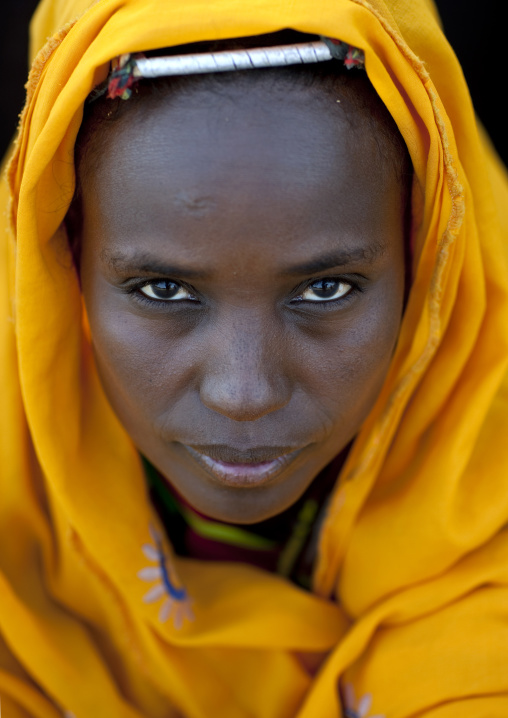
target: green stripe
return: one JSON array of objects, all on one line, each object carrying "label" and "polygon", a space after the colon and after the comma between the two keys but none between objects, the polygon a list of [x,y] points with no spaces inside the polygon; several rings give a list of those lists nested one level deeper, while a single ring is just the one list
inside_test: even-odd
[{"label": "green stripe", "polygon": [[211,521],[203,519],[185,507],[179,507],[184,516],[189,526],[199,535],[204,538],[239,547],[262,550],[271,550],[276,548],[278,544],[263,537],[231,525]]},{"label": "green stripe", "polygon": [[293,571],[295,565],[300,556],[311,530],[318,511],[319,505],[314,499],[308,499],[304,504],[298,515],[296,525],[291,536],[284,547],[279,557],[277,568],[277,573],[282,576],[289,577]]}]

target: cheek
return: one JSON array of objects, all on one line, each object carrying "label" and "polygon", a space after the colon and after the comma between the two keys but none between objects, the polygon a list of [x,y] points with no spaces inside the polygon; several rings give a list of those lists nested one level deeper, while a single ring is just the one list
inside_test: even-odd
[{"label": "cheek", "polygon": [[193,384],[193,370],[191,358],[194,353],[193,343],[189,336],[189,321],[172,322],[161,316],[149,317],[139,315],[130,307],[128,297],[113,290],[99,281],[92,284],[83,283],[83,290],[90,328],[97,369],[104,389],[110,403],[127,430],[134,437],[145,426],[154,424],[164,411],[178,402],[179,396]]},{"label": "cheek", "polygon": [[302,364],[305,368],[308,393],[319,400],[329,422],[341,427],[350,426],[353,436],[358,430],[376,401],[385,379],[397,341],[402,316],[403,286],[396,291],[374,293],[364,304],[360,315],[353,314],[345,320],[329,322],[327,326],[312,331],[309,341],[300,343],[300,353],[305,352]]},{"label": "cheek", "polygon": [[191,359],[193,351],[192,343],[188,338],[182,341],[161,322],[129,316],[125,317],[120,313],[105,313],[97,322],[91,321],[94,351],[99,374],[108,398],[122,420],[127,424],[157,417],[171,404],[175,404],[182,392],[186,391],[193,384],[193,369]]}]

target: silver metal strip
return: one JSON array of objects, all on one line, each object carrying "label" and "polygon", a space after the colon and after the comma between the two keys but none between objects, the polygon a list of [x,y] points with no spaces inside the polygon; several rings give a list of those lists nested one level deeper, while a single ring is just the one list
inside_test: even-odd
[{"label": "silver metal strip", "polygon": [[330,50],[324,42],[320,41],[308,43],[262,48],[245,49],[212,53],[203,53],[174,56],[137,59],[135,65],[140,75],[145,78],[152,78],[176,75],[202,74],[271,67],[280,67],[301,64],[316,63],[333,59]]}]

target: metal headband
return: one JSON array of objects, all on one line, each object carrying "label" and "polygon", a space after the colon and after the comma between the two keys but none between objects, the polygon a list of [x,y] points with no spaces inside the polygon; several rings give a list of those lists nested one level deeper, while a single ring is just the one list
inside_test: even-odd
[{"label": "metal headband", "polygon": [[364,68],[364,52],[338,40],[323,37],[317,41],[270,47],[232,50],[161,57],[146,57],[141,53],[133,55],[127,54],[119,56],[112,61],[110,74],[105,82],[90,94],[89,101],[93,101],[107,92],[107,97],[111,99],[117,98],[128,99],[136,82],[143,78],[153,78],[178,75],[203,74],[314,63],[336,59],[341,60],[348,69],[355,67]]}]

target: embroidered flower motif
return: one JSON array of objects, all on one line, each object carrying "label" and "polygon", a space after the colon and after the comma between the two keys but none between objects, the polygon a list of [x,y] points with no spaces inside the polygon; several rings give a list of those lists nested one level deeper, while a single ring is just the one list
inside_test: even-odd
[{"label": "embroidered flower motif", "polygon": [[159,614],[159,621],[166,622],[171,616],[175,629],[181,629],[185,618],[191,622],[194,618],[191,608],[192,602],[185,588],[181,585],[169,560],[164,552],[160,535],[151,525],[149,529],[154,544],[143,544],[142,550],[146,557],[157,565],[144,568],[138,574],[139,579],[149,582],[158,581],[143,597],[144,603],[153,603],[164,597]]},{"label": "embroidered flower motif", "polygon": [[369,692],[357,701],[356,698],[353,686],[351,683],[346,683],[341,691],[344,711],[344,718],[385,718],[385,716],[379,714],[371,715],[369,713],[372,703],[372,696]]}]

